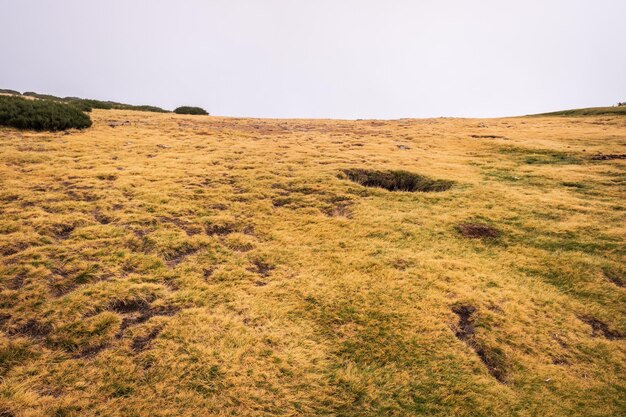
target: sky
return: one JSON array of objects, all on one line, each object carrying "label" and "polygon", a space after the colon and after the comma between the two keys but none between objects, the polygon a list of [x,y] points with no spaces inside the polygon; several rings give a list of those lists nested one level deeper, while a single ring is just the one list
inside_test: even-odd
[{"label": "sky", "polygon": [[214,115],[250,117],[301,118],[355,118],[490,117],[518,115],[573,108],[611,105],[626,100],[626,0],[313,0],[101,0],[0,0],[0,60],[0,88],[159,106],[170,109],[183,105],[202,106]]}]

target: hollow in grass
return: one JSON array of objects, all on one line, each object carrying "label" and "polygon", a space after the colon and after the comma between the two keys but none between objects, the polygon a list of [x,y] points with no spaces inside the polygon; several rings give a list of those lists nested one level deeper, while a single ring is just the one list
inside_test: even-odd
[{"label": "hollow in grass", "polygon": [[392,170],[384,171],[360,169],[346,169],[342,171],[350,180],[367,187],[379,187],[391,191],[422,192],[439,192],[447,190],[452,187],[453,181],[432,179],[425,176],[401,170]]}]

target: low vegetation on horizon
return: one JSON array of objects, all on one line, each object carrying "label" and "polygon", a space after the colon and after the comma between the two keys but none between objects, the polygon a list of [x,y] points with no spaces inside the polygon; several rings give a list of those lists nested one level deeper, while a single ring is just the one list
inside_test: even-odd
[{"label": "low vegetation on horizon", "polygon": [[[32,92],[21,92],[10,89],[0,89],[0,126],[8,126],[22,129],[45,130],[55,131],[73,128],[82,128],[90,126],[91,122],[89,116],[81,116],[75,111],[68,109],[68,106],[83,112],[90,113],[93,109],[112,110],[128,110],[161,113],[169,113],[170,111],[152,105],[132,105],[110,101],[104,101],[92,99],[86,99],[75,97],[60,97],[52,95]],[[182,106],[173,111],[178,114],[209,115],[207,111],[200,107]],[[90,121],[86,125],[86,120]]]},{"label": "low vegetation on horizon", "polygon": [[[88,129],[45,133],[0,126],[0,416],[412,416],[569,416],[600,417],[621,415],[626,408],[626,120],[616,113],[599,116],[345,121],[224,118],[105,109],[85,102],[94,124]],[[62,109],[86,116],[78,107],[52,99],[0,98],[0,105],[26,102],[40,110]]]},{"label": "low vegetation on horizon", "polygon": [[558,111],[533,115],[534,116],[565,116],[569,117],[578,116],[586,116],[621,115],[626,116],[626,103],[619,102],[617,106],[611,107],[599,107],[576,109]]}]

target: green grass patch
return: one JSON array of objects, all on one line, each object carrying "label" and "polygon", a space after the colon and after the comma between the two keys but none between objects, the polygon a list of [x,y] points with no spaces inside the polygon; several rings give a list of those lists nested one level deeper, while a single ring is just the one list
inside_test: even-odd
[{"label": "green grass patch", "polygon": [[547,149],[534,149],[511,146],[499,147],[499,153],[514,156],[518,162],[531,165],[554,164],[578,164],[581,162],[579,158],[572,154],[564,152]]}]

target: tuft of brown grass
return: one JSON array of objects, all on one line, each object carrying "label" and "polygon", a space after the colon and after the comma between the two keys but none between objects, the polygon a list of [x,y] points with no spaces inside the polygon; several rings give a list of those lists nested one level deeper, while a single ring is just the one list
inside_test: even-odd
[{"label": "tuft of brown grass", "polygon": [[[95,110],[91,129],[68,133],[39,133],[0,128],[0,414],[16,416],[194,416],[201,415],[292,416],[296,415],[379,416],[597,416],[620,415],[626,407],[626,295],[624,273],[626,249],[626,159],[594,157],[626,154],[626,119],[620,116],[402,120],[388,121],[272,120]],[[412,186],[426,182],[449,185],[432,193]]]}]

